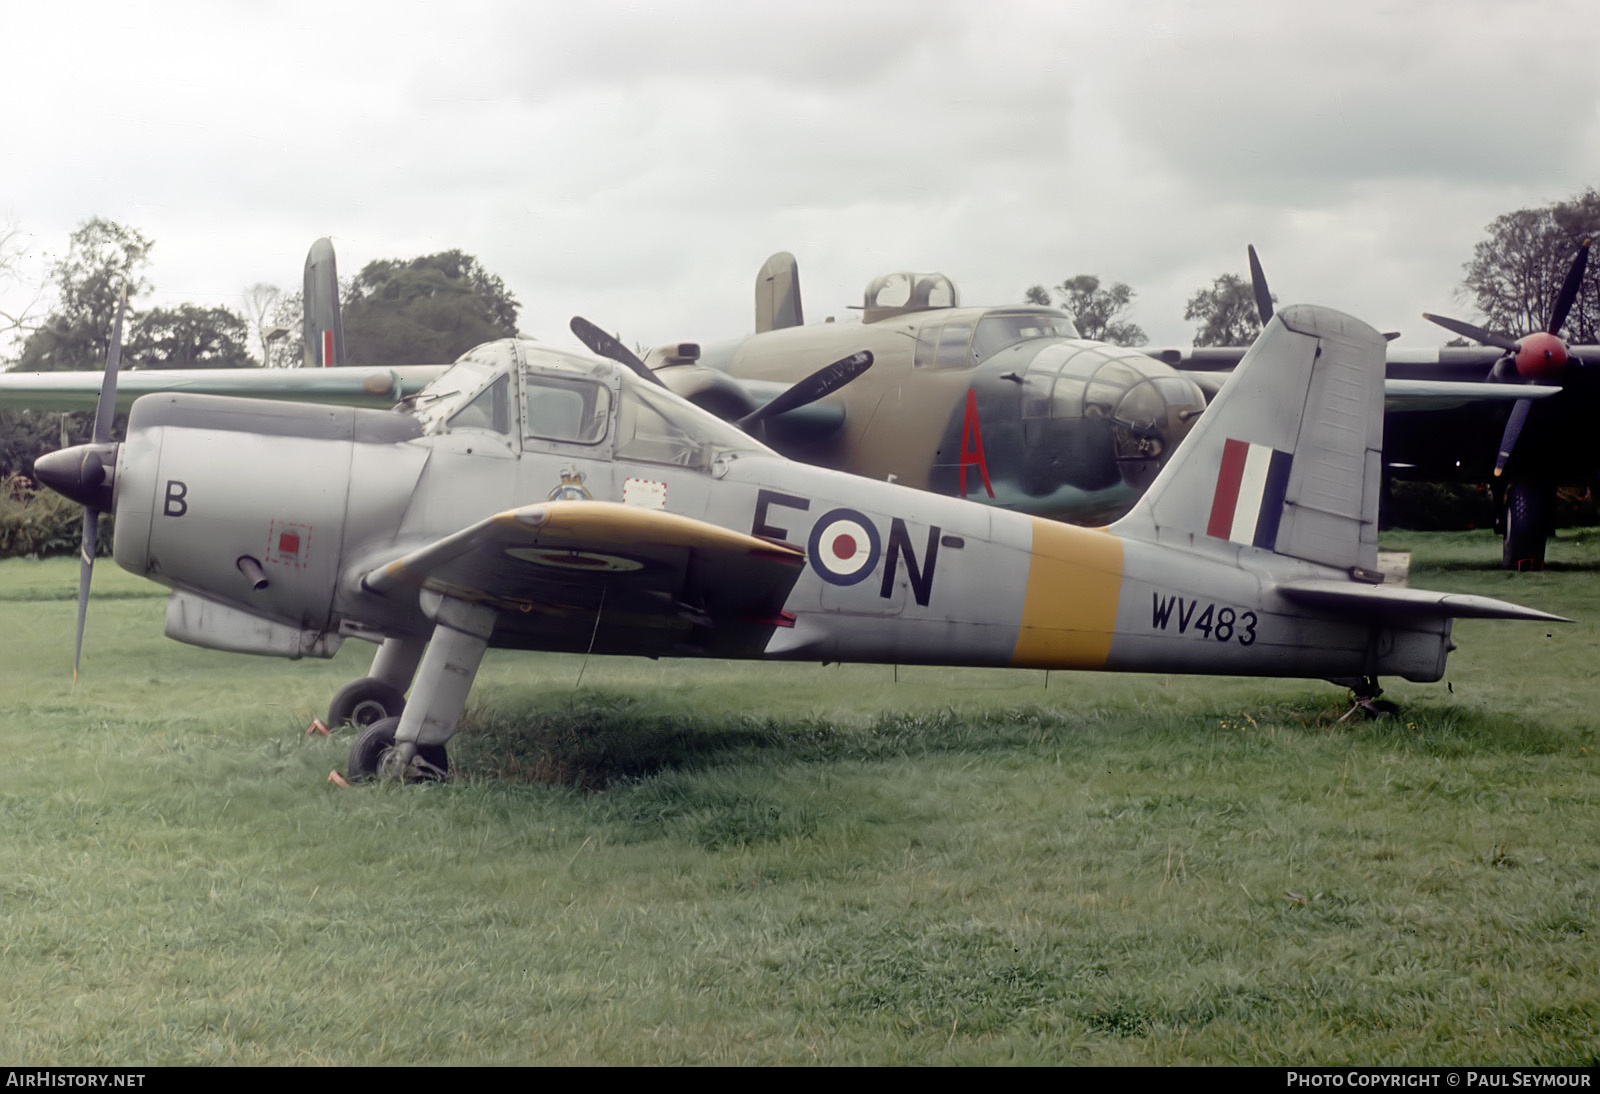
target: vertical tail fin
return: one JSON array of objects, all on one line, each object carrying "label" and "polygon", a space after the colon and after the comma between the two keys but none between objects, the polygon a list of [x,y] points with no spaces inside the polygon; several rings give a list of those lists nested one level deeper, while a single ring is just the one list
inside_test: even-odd
[{"label": "vertical tail fin", "polygon": [[305,367],[332,367],[346,365],[344,337],[334,248],[330,240],[325,237],[315,241],[311,247],[305,264],[303,286],[303,350]]},{"label": "vertical tail fin", "polygon": [[1301,304],[1279,310],[1139,504],[1111,529],[1117,534],[1222,553],[1260,550],[1350,570],[1375,571],[1384,397],[1384,339],[1369,325],[1331,309]]},{"label": "vertical tail fin", "polygon": [[779,252],[768,258],[758,273],[755,286],[756,313],[755,333],[804,325],[796,259],[789,252]]}]

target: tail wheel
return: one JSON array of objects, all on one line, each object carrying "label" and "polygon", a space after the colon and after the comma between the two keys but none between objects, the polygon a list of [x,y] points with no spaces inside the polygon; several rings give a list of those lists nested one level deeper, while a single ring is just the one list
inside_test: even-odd
[{"label": "tail wheel", "polygon": [[1512,570],[1538,570],[1544,567],[1550,513],[1551,491],[1541,483],[1514,482],[1506,490],[1503,550],[1503,567]]}]

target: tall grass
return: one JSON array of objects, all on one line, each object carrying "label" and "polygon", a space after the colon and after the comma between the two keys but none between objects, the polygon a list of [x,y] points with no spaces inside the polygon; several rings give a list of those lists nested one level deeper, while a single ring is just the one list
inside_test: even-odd
[{"label": "tall grass", "polygon": [[81,683],[71,686],[73,562],[0,562],[0,740],[8,760],[0,775],[0,1056],[25,1063],[998,1063],[1589,1063],[1600,1050],[1600,823],[1591,669],[1600,646],[1600,564],[1582,532],[1565,533],[1550,553],[1561,571],[1516,578],[1485,568],[1498,552],[1488,536],[1414,536],[1413,583],[1509,597],[1577,617],[1576,625],[1461,623],[1447,686],[1393,685],[1400,718],[1342,724],[1343,694],[1318,682],[622,660],[581,658],[490,653],[452,758],[460,775],[447,786],[338,788],[326,782],[349,743],[303,733],[337,686],[365,669],[359,647],[328,663],[284,663],[196,650],[162,639],[159,590],[100,566]]}]

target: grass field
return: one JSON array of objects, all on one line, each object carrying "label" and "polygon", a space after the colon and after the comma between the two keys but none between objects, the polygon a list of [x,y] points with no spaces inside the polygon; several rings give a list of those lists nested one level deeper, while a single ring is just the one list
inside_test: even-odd
[{"label": "grass field", "polygon": [[1600,1053],[1600,790],[1594,669],[1600,650],[1600,531],[1563,532],[1546,575],[1508,575],[1488,568],[1499,547],[1487,534],[1405,536],[1385,545],[1414,549],[1412,583],[1498,595],[1576,617],[1575,625],[1462,622],[1446,685],[1391,685],[1399,718],[1339,725],[1344,693],[1318,682],[620,660],[579,658],[490,652],[452,757],[460,776],[447,786],[336,788],[348,741],[303,735],[339,684],[363,673],[371,647],[351,642],[336,661],[291,663],[201,651],[162,638],[162,591],[104,564],[98,570],[81,682],[70,679],[75,561],[0,562],[0,818],[0,1059],[12,1064],[437,1063],[1592,1063]]}]

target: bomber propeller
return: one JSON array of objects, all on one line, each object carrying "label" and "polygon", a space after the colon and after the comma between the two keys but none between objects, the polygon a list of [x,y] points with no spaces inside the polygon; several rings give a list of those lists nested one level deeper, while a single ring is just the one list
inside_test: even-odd
[{"label": "bomber propeller", "polygon": [[[733,423],[748,432],[768,419],[821,399],[857,378],[874,362],[870,351],[860,351],[825,366],[795,383],[762,406]],[[635,354],[614,337],[583,317],[573,317],[569,325],[574,335],[595,354],[617,361],[656,385],[665,386],[662,380]]]},{"label": "bomber propeller", "polygon": [[[1576,365],[1583,363],[1571,356],[1566,343],[1558,334],[1565,322],[1581,287],[1592,239],[1586,237],[1580,244],[1553,305],[1545,329],[1516,339],[1459,320],[1423,313],[1424,318],[1452,332],[1483,344],[1503,349],[1507,353],[1491,369],[1488,379],[1546,383],[1558,382],[1569,363]],[[1532,404],[1530,399],[1518,399],[1515,404],[1506,426],[1495,462],[1494,475],[1501,476],[1528,419]]]},{"label": "bomber propeller", "polygon": [[[1275,298],[1271,293],[1261,264],[1253,244],[1247,246],[1251,283],[1261,325],[1265,327],[1274,313],[1274,304]],[[1400,331],[1381,332],[1386,341],[1393,341],[1400,337]]]},{"label": "bomber propeller", "polygon": [[859,351],[822,368],[802,379],[750,414],[734,423],[747,431],[769,418],[808,404],[824,397],[860,376],[873,362],[873,355],[868,351]]},{"label": "bomber propeller", "polygon": [[1264,328],[1273,315],[1273,299],[1268,287],[1264,272],[1252,243],[1247,248],[1251,281],[1260,321]]},{"label": "bomber propeller", "polygon": [[85,510],[80,549],[80,574],[73,674],[76,681],[80,664],[89,591],[98,543],[98,519],[101,512],[112,509],[118,445],[110,439],[116,404],[117,376],[121,351],[121,338],[126,300],[124,291],[119,304],[96,410],[90,443],[48,453],[35,460],[34,474],[42,484],[83,505]]},{"label": "bomber propeller", "polygon": [[593,353],[625,365],[642,378],[658,386],[665,386],[662,381],[644,362],[617,339],[586,319],[576,316],[571,319],[569,326],[573,334]]}]

